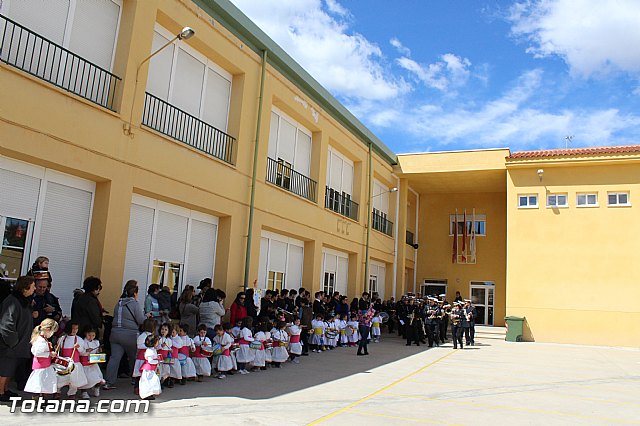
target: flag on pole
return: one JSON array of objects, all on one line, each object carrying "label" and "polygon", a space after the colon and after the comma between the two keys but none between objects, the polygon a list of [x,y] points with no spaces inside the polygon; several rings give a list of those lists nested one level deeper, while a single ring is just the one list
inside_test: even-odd
[{"label": "flag on pole", "polygon": [[452,263],[457,263],[458,247],[458,229],[457,214],[457,210],[456,208],[453,223],[453,236]]},{"label": "flag on pole", "polygon": [[461,263],[465,263],[467,262],[466,249],[466,240],[468,235],[467,220],[466,213],[466,209],[464,209],[463,218],[463,228],[461,252],[462,252],[461,259]]},{"label": "flag on pole", "polygon": [[472,223],[470,239],[469,248],[471,261],[476,264],[476,241],[475,220],[475,208],[473,209],[472,218]]}]

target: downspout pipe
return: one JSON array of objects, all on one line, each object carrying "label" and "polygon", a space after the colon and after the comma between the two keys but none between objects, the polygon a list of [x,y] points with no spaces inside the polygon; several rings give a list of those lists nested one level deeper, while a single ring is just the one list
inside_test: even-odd
[{"label": "downspout pipe", "polygon": [[367,196],[368,200],[367,221],[366,247],[365,252],[365,265],[364,284],[363,291],[368,291],[369,277],[369,270],[370,262],[369,258],[370,240],[371,228],[372,206],[372,174],[373,176],[372,167],[372,144],[370,141],[368,144],[368,191]]},{"label": "downspout pipe", "polygon": [[262,54],[261,75],[259,94],[258,109],[256,126],[254,152],[252,174],[250,201],[249,213],[248,232],[245,259],[244,284],[244,291],[248,290],[249,282],[249,276],[251,256],[252,237],[255,206],[255,195],[258,157],[263,105],[264,89],[267,60],[267,50],[263,50]]}]

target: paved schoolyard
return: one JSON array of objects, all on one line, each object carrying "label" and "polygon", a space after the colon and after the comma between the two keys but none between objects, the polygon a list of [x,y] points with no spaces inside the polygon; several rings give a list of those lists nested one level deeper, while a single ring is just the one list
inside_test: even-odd
[{"label": "paved schoolyard", "polygon": [[[153,404],[149,414],[107,415],[88,414],[58,415],[51,419],[57,424],[87,423],[136,424],[145,421],[161,424],[191,424],[200,426],[213,424],[282,425],[319,424],[323,425],[452,424],[487,425],[503,424],[518,425],[535,424],[554,425],[640,423],[640,350],[531,343],[508,343],[500,340],[479,338],[477,347],[454,351],[450,345],[427,350],[424,346],[406,347],[398,338],[386,337],[381,344],[371,344],[369,357],[355,357],[355,348],[343,348],[302,358],[300,365],[288,364],[281,369],[271,369],[246,376],[235,375],[223,381],[214,379],[166,390]],[[42,415],[10,414],[4,405],[0,410],[4,424],[21,424],[45,420]],[[130,385],[122,379],[116,391],[102,392],[108,398],[132,397]]]}]

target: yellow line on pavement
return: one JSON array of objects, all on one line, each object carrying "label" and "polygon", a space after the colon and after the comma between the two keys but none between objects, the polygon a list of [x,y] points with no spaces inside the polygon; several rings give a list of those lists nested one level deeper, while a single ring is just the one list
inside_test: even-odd
[{"label": "yellow line on pavement", "polygon": [[414,376],[420,373],[456,352],[449,352],[449,353],[413,372],[372,393],[352,403],[341,409],[335,411],[312,422],[307,425],[309,426],[313,426],[321,423],[360,404],[361,403],[380,394],[385,391],[393,387],[409,378]]},{"label": "yellow line on pavement", "polygon": [[389,415],[384,414],[365,411],[350,409],[346,412],[368,416],[372,416],[385,418],[399,420],[409,421],[421,423],[435,424],[452,426],[456,426],[457,424],[435,421],[427,419],[421,418],[406,417]]}]

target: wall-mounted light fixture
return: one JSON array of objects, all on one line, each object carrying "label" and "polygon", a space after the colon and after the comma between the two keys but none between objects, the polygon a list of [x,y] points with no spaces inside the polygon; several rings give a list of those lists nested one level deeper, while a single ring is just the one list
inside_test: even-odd
[{"label": "wall-mounted light fixture", "polygon": [[538,169],[537,172],[537,174],[539,178],[540,182],[542,182],[544,171],[543,169]]}]

